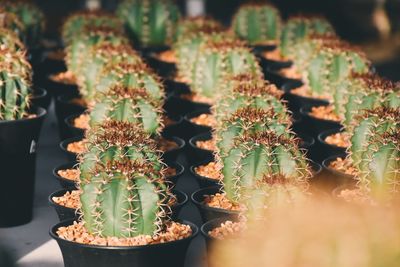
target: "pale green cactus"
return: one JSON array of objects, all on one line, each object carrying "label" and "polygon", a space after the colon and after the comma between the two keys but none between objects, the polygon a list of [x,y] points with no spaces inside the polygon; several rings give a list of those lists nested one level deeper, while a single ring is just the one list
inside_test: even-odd
[{"label": "pale green cactus", "polygon": [[0,47],[5,48],[7,48],[14,51],[23,51],[25,50],[25,46],[21,41],[14,31],[11,30],[6,28],[1,28],[0,26]]},{"label": "pale green cactus", "polygon": [[251,3],[242,5],[234,16],[232,23],[232,29],[237,37],[247,41],[252,45],[278,44],[280,40],[281,29],[282,23],[279,10],[270,4],[262,3]]}]

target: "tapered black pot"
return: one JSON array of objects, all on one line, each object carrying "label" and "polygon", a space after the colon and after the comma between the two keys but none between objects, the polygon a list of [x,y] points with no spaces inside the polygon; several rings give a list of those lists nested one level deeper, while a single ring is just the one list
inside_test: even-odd
[{"label": "tapered black pot", "polygon": [[295,114],[301,114],[301,109],[305,107],[312,107],[324,105],[328,105],[329,103],[330,102],[320,99],[313,98],[301,96],[290,92],[293,89],[295,89],[303,85],[302,84],[296,84],[292,82],[287,82],[282,88],[285,92],[284,96],[283,94],[283,99],[287,101],[289,110],[293,112]]},{"label": "tapered black pot", "polygon": [[56,98],[55,106],[55,110],[58,123],[59,133],[61,141],[62,140],[73,137],[74,135],[70,130],[68,126],[66,125],[65,120],[67,117],[72,115],[84,112],[87,108],[75,102],[74,103],[74,99],[79,99],[79,95],[78,94],[74,94],[72,95],[62,95]]},{"label": "tapered black pot", "polygon": [[77,213],[76,209],[71,208],[63,206],[58,204],[53,201],[53,197],[60,197],[67,193],[76,190],[78,190],[74,187],[70,187],[72,188],[63,189],[56,191],[49,195],[48,199],[50,206],[52,206],[55,210],[57,214],[60,221],[62,221],[72,219],[77,220],[79,216]]},{"label": "tapered black pot", "polygon": [[168,162],[165,162],[169,167],[175,169],[175,175],[169,176],[166,177],[167,180],[171,182],[175,185],[177,184],[180,178],[184,173],[185,169],[184,166],[175,161],[170,162],[166,161]]},{"label": "tapered black pot", "polygon": [[324,132],[319,135],[318,136],[318,141],[323,149],[324,155],[325,156],[324,159],[327,158],[331,157],[335,155],[342,154],[346,154],[346,149],[345,147],[341,147],[327,143],[325,140],[328,136],[338,133],[342,132],[345,130],[343,129],[339,129],[341,130],[335,129],[331,130],[329,130]]},{"label": "tapered black pot", "polygon": [[69,138],[62,141],[59,145],[59,146],[66,156],[68,161],[71,162],[77,161],[77,158],[78,154],[67,150],[68,145],[75,142],[80,141],[84,138],[81,136],[76,136],[78,137]]},{"label": "tapered black pot", "polygon": [[74,137],[76,137],[83,136],[85,132],[85,129],[79,128],[74,126],[74,120],[84,113],[83,111],[83,113],[75,114],[69,116],[64,119],[64,122],[68,129],[68,132]]},{"label": "tapered black pot", "polygon": [[36,151],[39,138],[40,131],[46,112],[43,108],[32,108],[32,113],[38,115],[33,118],[10,121],[0,121],[0,165],[2,181],[2,185],[0,188],[0,209],[2,213],[0,217],[0,227],[7,227],[21,225],[29,222],[32,218],[33,202],[35,178]]},{"label": "tapered black pot", "polygon": [[291,67],[293,64],[293,62],[291,61],[282,61],[274,60],[266,58],[262,55],[259,52],[258,56],[260,65],[264,71],[264,72],[267,71],[274,72],[278,71],[282,69]]},{"label": "tapered black pot", "polygon": [[165,79],[163,83],[165,87],[166,93],[168,97],[171,96],[175,96],[175,97],[183,94],[187,94],[191,93],[190,87],[186,83],[180,82],[177,81],[173,79],[168,78],[166,79]]},{"label": "tapered black pot", "polygon": [[278,88],[286,92],[294,88],[300,87],[303,84],[301,80],[289,78],[285,77],[280,74],[276,73],[275,71],[271,71],[268,69],[263,71],[265,72],[264,73],[265,79],[276,85]]},{"label": "tapered black pot", "polygon": [[197,124],[191,121],[193,119],[202,115],[203,114],[211,114],[211,112],[210,108],[205,108],[207,109],[198,110],[190,113],[185,116],[184,119],[187,123],[187,125],[192,125],[190,126],[191,130],[191,137],[204,133],[210,132],[212,129],[210,126]]},{"label": "tapered black pot", "polygon": [[42,86],[46,88],[50,94],[56,98],[62,95],[75,95],[79,93],[78,86],[75,84],[69,84],[57,81],[56,81],[51,78],[54,74],[50,74],[45,80]]},{"label": "tapered black pot", "polygon": [[45,89],[36,87],[38,88],[34,88],[31,100],[31,103],[32,105],[37,107],[41,107],[47,110],[51,100],[51,97]]},{"label": "tapered black pot", "polygon": [[190,170],[191,175],[195,178],[198,183],[200,188],[204,188],[216,186],[220,186],[220,184],[218,180],[203,176],[200,175],[196,173],[196,167],[208,164],[209,163],[215,161],[214,154],[212,153],[206,153],[205,155],[204,153],[204,158],[202,161],[198,161],[194,163],[191,166],[189,172]]},{"label": "tapered black pot", "polygon": [[306,131],[308,134],[316,139],[318,138],[318,135],[325,131],[338,129],[342,128],[342,126],[339,122],[335,121],[320,119],[314,117],[310,115],[310,114],[312,107],[320,106],[324,106],[328,105],[326,102],[325,104],[317,105],[311,105],[305,106],[300,109],[300,111],[302,118],[302,122]]},{"label": "tapered black pot", "polygon": [[158,53],[152,53],[148,55],[147,60],[147,61],[151,68],[155,70],[160,76],[166,78],[166,77],[170,77],[172,75],[176,72],[176,67],[175,63],[173,63],[161,60]]},{"label": "tapered black pot", "polygon": [[350,183],[354,182],[354,176],[341,172],[330,167],[330,163],[338,158],[342,158],[342,159],[346,158],[346,154],[337,154],[339,155],[332,156],[326,159],[322,162],[322,166],[324,169],[326,177],[326,179],[330,179],[332,183],[332,184],[336,185],[334,187],[340,186],[341,185]]},{"label": "tapered black pot", "polygon": [[87,245],[76,243],[59,238],[56,232],[59,227],[64,227],[72,224],[74,220],[68,220],[57,224],[50,229],[50,236],[55,239],[60,247],[63,257],[65,267],[150,267],[183,267],[188,247],[190,243],[198,233],[198,228],[192,223],[185,221],[181,222],[191,227],[193,234],[187,238],[171,242],[143,246],[121,247],[114,247]]},{"label": "tapered black pot", "polygon": [[196,143],[199,141],[206,141],[212,139],[212,135],[211,131],[209,131],[204,133],[197,135],[193,137],[189,140],[189,146],[187,156],[189,163],[194,164],[202,162],[207,161],[207,159],[213,159],[212,155],[215,152],[210,150],[199,148]]},{"label": "tapered black pot", "polygon": [[216,186],[210,187],[197,190],[191,196],[191,200],[198,208],[204,223],[205,222],[219,218],[223,218],[227,220],[235,220],[239,217],[240,211],[233,211],[222,209],[210,207],[204,204],[205,196],[208,195],[213,195],[222,192],[221,187]]},{"label": "tapered black pot", "polygon": [[77,168],[77,164],[79,164],[75,161],[70,162],[56,167],[53,169],[53,175],[60,184],[61,187],[65,189],[68,188],[75,187],[75,182],[69,179],[64,178],[59,175],[58,172],[58,171],[62,170],[73,169]]}]

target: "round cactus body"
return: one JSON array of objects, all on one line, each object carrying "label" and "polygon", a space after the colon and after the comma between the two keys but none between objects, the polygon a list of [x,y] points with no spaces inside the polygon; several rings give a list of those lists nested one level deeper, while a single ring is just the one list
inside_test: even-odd
[{"label": "round cactus body", "polygon": [[127,30],[134,42],[137,42],[144,47],[160,46],[169,45],[174,41],[176,28],[180,17],[179,9],[174,3],[173,1],[167,0],[124,0],[118,7],[117,12],[118,16],[122,19],[125,24]]},{"label": "round cactus body", "polygon": [[82,217],[86,228],[90,233],[105,237],[131,237],[139,235],[153,235],[160,231],[170,212],[169,202],[172,196],[167,185],[163,180],[164,166],[161,162],[160,155],[156,149],[154,141],[137,128],[133,127],[131,123],[110,121],[97,128],[95,133],[88,133],[88,152],[82,156],[80,166],[81,173],[80,186],[82,193],[80,197]]},{"label": "round cactus body", "polygon": [[278,9],[268,4],[245,4],[239,8],[238,12],[234,16],[232,24],[233,30],[238,37],[249,42],[250,45],[265,44],[275,44],[279,43],[282,22]]}]

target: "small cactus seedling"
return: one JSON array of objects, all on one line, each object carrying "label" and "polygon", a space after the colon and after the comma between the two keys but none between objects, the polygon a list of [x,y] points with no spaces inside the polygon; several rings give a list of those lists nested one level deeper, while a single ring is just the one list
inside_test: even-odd
[{"label": "small cactus seedling", "polygon": [[351,79],[349,79],[340,86],[342,87],[336,87],[334,98],[334,102],[335,112],[343,116],[344,114],[344,119],[343,123],[348,129],[350,131],[355,118],[362,109],[373,109],[382,106],[392,108],[396,108],[400,107],[400,90],[399,86],[392,82],[380,77],[377,75],[368,73],[362,75],[358,74],[354,74]]},{"label": "small cactus seedling", "polygon": [[338,43],[336,42],[332,44],[328,43],[324,43],[305,66],[299,67],[302,71],[302,76],[304,81],[309,87],[312,96],[325,97],[332,95],[335,87],[350,77],[352,73],[357,73],[361,74],[369,72],[370,63],[364,53],[344,42]]},{"label": "small cactus seedling", "polygon": [[330,23],[325,19],[321,17],[312,16],[308,17],[302,16],[294,16],[289,19],[284,26],[282,32],[281,36],[280,49],[282,55],[287,58],[291,58],[291,54],[294,52],[293,46],[300,41],[311,35],[318,34],[334,33],[334,30]]},{"label": "small cactus seedling", "polygon": [[162,124],[161,122],[162,118],[162,101],[150,97],[146,89],[143,88],[127,87],[115,85],[99,97],[101,100],[96,103],[90,113],[90,124],[91,128],[104,122],[110,120],[128,122],[141,126],[146,133],[155,136],[160,132]]},{"label": "small cactus seedling", "polygon": [[164,88],[160,77],[155,74],[146,64],[140,61],[138,62],[130,62],[126,60],[115,64],[111,64],[106,65],[103,71],[101,82],[97,85],[97,91],[102,92],[106,92],[111,86],[117,85],[126,87],[141,88],[145,89],[150,97],[154,99],[159,100],[163,99],[164,95]]},{"label": "small cactus seedling", "polygon": [[218,89],[220,92],[220,96],[213,107],[213,113],[218,121],[222,121],[224,118],[228,118],[240,109],[247,107],[266,110],[270,109],[272,107],[276,114],[288,115],[288,112],[281,98],[283,93],[276,88],[276,86],[266,81],[262,77],[249,73],[246,73],[228,77],[227,77]]},{"label": "small cactus seedling", "polygon": [[221,41],[214,41],[208,42],[200,47],[199,52],[194,67],[191,82],[191,87],[193,91],[203,96],[213,98],[217,94],[216,89],[226,76],[231,75],[237,75],[243,73],[253,73],[261,76],[261,70],[257,60],[253,53],[250,50],[242,41],[234,40],[223,40]]},{"label": "small cactus seedling", "polygon": [[108,32],[112,31],[119,35],[123,35],[123,27],[122,23],[118,18],[111,14],[106,13],[97,11],[96,12],[90,11],[91,12],[85,11],[81,12],[77,12],[73,14],[68,17],[63,25],[62,30],[62,37],[65,44],[68,45],[76,38],[81,38],[93,29],[101,27],[103,30]]},{"label": "small cactus seedling", "polygon": [[273,44],[279,43],[282,22],[279,11],[273,5],[262,3],[252,3],[241,6],[234,16],[232,23],[232,29],[237,37],[247,41],[252,45]]},{"label": "small cactus seedling", "polygon": [[88,132],[88,152],[82,156],[80,166],[81,171],[80,186],[82,193],[80,197],[82,217],[86,228],[89,233],[104,237],[132,237],[140,235],[154,235],[161,230],[170,213],[170,200],[172,196],[167,185],[164,180],[164,167],[153,140],[138,128],[132,127],[132,123],[109,121],[104,124],[93,133]]},{"label": "small cactus seedling", "polygon": [[355,128],[351,141],[350,153],[349,157],[354,166],[357,170],[358,174],[356,178],[358,181],[358,185],[363,192],[370,196],[375,200],[384,202],[389,201],[394,197],[398,197],[400,192],[400,108],[395,108],[380,107],[372,110],[366,110],[358,117],[359,123]]},{"label": "small cactus seedling", "polygon": [[0,120],[15,120],[23,118],[26,114],[27,109],[29,106],[30,98],[31,74],[32,73],[30,64],[26,61],[25,51],[14,51],[7,48],[0,48]]},{"label": "small cactus seedling", "polygon": [[258,133],[251,135],[245,135],[235,141],[233,148],[226,155],[222,155],[220,159],[223,165],[222,174],[223,172],[223,185],[228,199],[236,203],[248,197],[247,193],[249,189],[256,188],[257,185],[269,177],[277,177],[275,176],[285,177],[290,184],[299,185],[306,183],[311,174],[309,168],[308,163],[304,155],[298,147],[298,140],[290,136],[278,135],[276,133],[264,131],[265,132]]},{"label": "small cactus seedling", "polygon": [[227,117],[220,122],[218,127],[214,130],[214,135],[216,139],[219,154],[224,155],[230,151],[234,144],[235,140],[244,135],[261,133],[265,131],[270,132],[274,132],[278,135],[283,135],[290,134],[290,128],[291,122],[286,114],[275,113],[273,106],[266,107],[262,109],[249,106],[238,110],[229,117]]},{"label": "small cactus seedling", "polygon": [[33,4],[28,1],[18,0],[14,0],[12,1],[5,1],[3,4],[4,9],[8,12],[15,14],[17,16],[24,26],[24,42],[30,47],[34,47],[38,45],[41,37],[44,32],[45,28],[45,18],[43,13],[37,6]]},{"label": "small cactus seedling", "polygon": [[173,1],[167,0],[125,0],[117,7],[117,14],[123,21],[129,34],[134,41],[140,44],[144,47],[160,46],[169,45],[173,43],[175,36],[175,31],[180,15],[178,7],[175,5]]}]

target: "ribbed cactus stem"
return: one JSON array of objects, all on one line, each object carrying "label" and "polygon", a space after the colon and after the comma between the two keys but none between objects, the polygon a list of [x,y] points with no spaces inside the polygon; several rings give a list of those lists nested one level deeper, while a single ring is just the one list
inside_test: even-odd
[{"label": "ribbed cactus stem", "polygon": [[252,3],[250,4],[246,4],[240,7],[233,19],[232,26],[233,30],[238,37],[247,41],[252,45],[263,44],[275,44],[279,43],[281,28],[281,24],[282,24],[279,11],[273,6],[269,4]]},{"label": "ribbed cactus stem", "polygon": [[139,235],[152,235],[160,231],[170,212],[169,202],[171,195],[169,190],[163,179],[164,166],[161,162],[159,154],[155,148],[155,143],[138,128],[133,127],[130,123],[114,121],[109,121],[104,124],[88,137],[89,142],[88,146],[89,152],[83,155],[80,166],[81,172],[81,178],[80,187],[82,191],[81,198],[81,210],[85,226],[90,233],[105,237],[131,237]]}]

